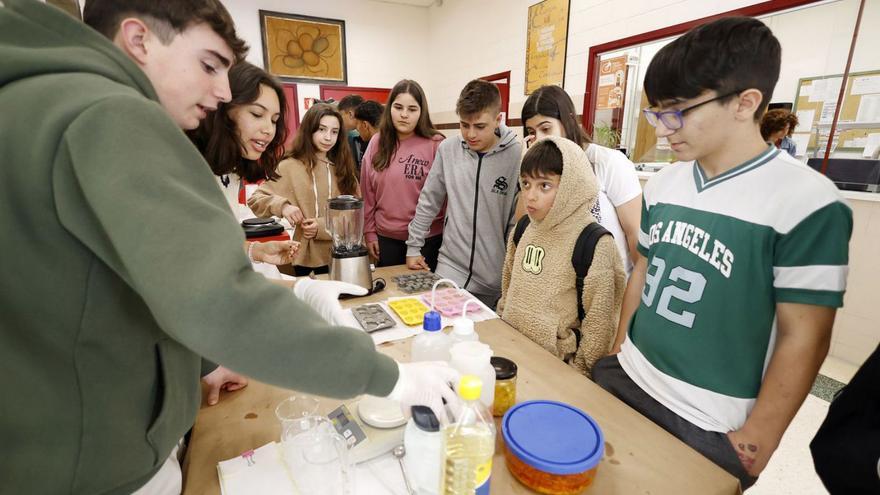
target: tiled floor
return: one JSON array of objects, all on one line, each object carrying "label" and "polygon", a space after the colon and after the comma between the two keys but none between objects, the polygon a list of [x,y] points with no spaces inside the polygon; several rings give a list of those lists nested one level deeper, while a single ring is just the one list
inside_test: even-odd
[{"label": "tiled floor", "polygon": [[823,495],[828,494],[815,472],[809,448],[809,444],[828,412],[829,402],[821,397],[829,397],[843,383],[848,383],[858,368],[848,363],[829,356],[820,370],[820,377],[812,393],[807,398],[783,437],[782,442],[756,484],[747,491],[747,495]]}]

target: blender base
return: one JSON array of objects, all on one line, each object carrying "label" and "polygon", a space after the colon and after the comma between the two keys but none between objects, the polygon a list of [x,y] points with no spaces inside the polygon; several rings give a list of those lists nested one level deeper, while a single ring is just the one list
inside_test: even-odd
[{"label": "blender base", "polygon": [[336,253],[332,253],[329,270],[329,279],[333,280],[345,282],[360,286],[371,292],[374,291],[370,260],[365,248],[361,256],[359,252],[356,256],[349,255],[344,257],[339,257]]}]

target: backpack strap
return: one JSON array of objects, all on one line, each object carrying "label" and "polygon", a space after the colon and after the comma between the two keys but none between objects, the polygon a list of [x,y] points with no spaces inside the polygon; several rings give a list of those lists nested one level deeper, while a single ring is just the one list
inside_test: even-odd
[{"label": "backpack strap", "polygon": [[[583,306],[583,294],[584,282],[593,259],[596,246],[600,238],[606,235],[613,235],[597,222],[592,222],[582,230],[576,242],[572,255],[572,263],[576,276],[576,289],[578,309],[578,319],[582,322],[585,317],[585,310]],[[576,338],[576,348],[579,348],[581,337],[580,328],[575,328],[574,331]]]},{"label": "backpack strap", "polygon": [[514,246],[518,246],[518,242],[519,242],[525,230],[530,223],[530,218],[528,215],[524,215],[517,223],[515,227],[514,234],[513,238]]}]

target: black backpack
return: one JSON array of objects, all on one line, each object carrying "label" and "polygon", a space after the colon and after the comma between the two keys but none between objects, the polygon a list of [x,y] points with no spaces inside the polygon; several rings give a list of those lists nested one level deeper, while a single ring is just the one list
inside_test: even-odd
[{"label": "black backpack", "polygon": [[[583,321],[585,314],[582,297],[584,282],[592,262],[596,246],[600,238],[611,233],[597,222],[591,222],[581,231],[574,247],[571,260],[576,276],[576,289],[579,321]],[[516,223],[513,239],[514,245],[517,246],[530,221],[529,215],[525,215]],[[581,338],[580,329],[572,329],[576,338],[576,347],[579,348]]]}]

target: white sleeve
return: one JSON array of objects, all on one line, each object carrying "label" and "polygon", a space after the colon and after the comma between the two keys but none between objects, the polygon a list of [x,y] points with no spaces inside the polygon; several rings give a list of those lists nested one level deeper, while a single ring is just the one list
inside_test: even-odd
[{"label": "white sleeve", "polygon": [[595,148],[593,155],[597,177],[601,183],[610,202],[616,207],[629,201],[641,194],[641,186],[633,164],[624,154],[619,151],[602,147],[592,143],[589,148]]}]

